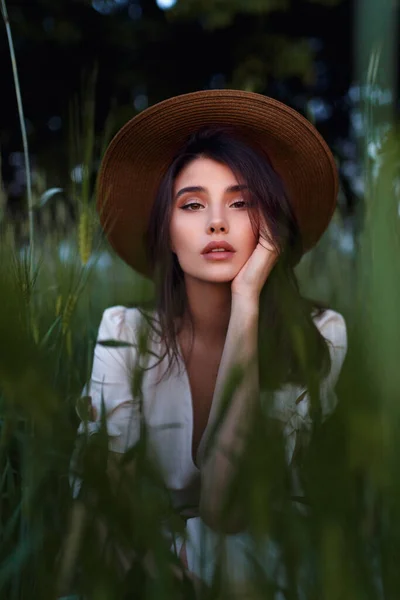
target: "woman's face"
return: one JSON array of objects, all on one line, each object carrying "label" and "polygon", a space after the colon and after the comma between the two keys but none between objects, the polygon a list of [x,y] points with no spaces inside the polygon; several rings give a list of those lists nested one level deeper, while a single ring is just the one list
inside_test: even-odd
[{"label": "woman's face", "polygon": [[[253,232],[247,209],[248,198],[232,171],[225,165],[205,157],[199,157],[184,167],[176,178],[173,191],[173,208],[170,226],[171,248],[176,254],[181,267],[185,274],[204,281],[223,282],[231,281],[250,257],[258,242]],[[236,250],[231,257],[220,260],[208,260],[202,253],[205,246],[212,241],[226,241]]]}]

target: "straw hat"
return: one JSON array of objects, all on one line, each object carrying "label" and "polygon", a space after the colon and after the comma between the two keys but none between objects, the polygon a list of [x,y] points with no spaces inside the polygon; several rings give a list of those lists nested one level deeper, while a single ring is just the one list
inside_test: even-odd
[{"label": "straw hat", "polygon": [[274,168],[283,179],[302,233],[303,253],[315,245],[327,227],[335,209],[338,189],[338,176],[334,159],[327,145],[312,124],[296,111],[276,100],[256,93],[234,90],[207,90],[177,96],[161,102],[145,110],[126,123],[115,136],[107,148],[100,168],[97,187],[97,208],[109,242],[120,257],[134,269],[145,276],[150,276],[150,270],[145,257],[144,237],[152,205],[159,185],[173,158],[191,134],[202,126],[215,124],[235,126],[249,143],[254,142],[266,151]]}]

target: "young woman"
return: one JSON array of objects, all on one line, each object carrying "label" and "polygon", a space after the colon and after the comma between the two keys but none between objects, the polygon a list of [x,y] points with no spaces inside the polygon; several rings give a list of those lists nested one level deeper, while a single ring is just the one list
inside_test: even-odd
[{"label": "young woman", "polygon": [[[246,516],[239,510],[224,511],[224,498],[235,476],[237,463],[230,457],[241,455],[264,396],[270,416],[281,423],[287,440],[286,457],[291,463],[294,449],[312,424],[310,398],[317,385],[321,417],[328,415],[335,406],[334,388],[346,353],[346,328],[342,315],[330,309],[323,310],[301,296],[293,269],[304,253],[315,245],[331,220],[336,205],[337,173],[332,155],[315,128],[296,111],[266,96],[234,90],[215,90],[187,94],[161,102],[135,117],[120,130],[107,149],[99,174],[98,205],[101,221],[114,250],[136,271],[152,278],[155,284],[155,307],[151,313],[118,305],[104,310],[97,341],[113,339],[134,344],[123,348],[96,344],[90,388],[95,424],[100,420],[102,398],[106,409],[110,455],[118,457],[139,440],[142,419],[148,427],[150,447],[159,464],[176,508],[191,505],[193,511],[185,513],[187,540],[179,539],[176,550],[186,568],[195,576],[209,584],[214,573],[218,533],[224,534],[227,568],[237,578],[245,578]],[[143,320],[150,322],[152,334],[148,336],[148,361],[142,384],[143,404],[135,396],[130,375],[139,356],[135,346]],[[244,368],[222,422],[216,427],[223,405],[223,390],[235,366]],[[200,566],[200,539],[206,539],[206,566]],[[180,428],[161,426],[179,422]]]}]

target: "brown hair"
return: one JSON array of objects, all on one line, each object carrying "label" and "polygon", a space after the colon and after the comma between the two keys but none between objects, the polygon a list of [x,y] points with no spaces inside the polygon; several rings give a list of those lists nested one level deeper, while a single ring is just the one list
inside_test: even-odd
[{"label": "brown hair", "polygon": [[269,159],[261,149],[246,143],[235,129],[219,126],[208,126],[194,133],[174,159],[162,180],[153,205],[145,238],[145,245],[155,284],[155,319],[141,310],[143,316],[164,345],[165,351],[161,359],[168,354],[169,360],[164,376],[168,376],[175,360],[179,368],[177,334],[177,324],[185,314],[191,323],[187,302],[183,273],[176,256],[170,248],[170,223],[173,205],[173,186],[175,179],[184,167],[199,156],[210,158],[228,166],[240,182],[248,186],[251,203],[256,209],[248,212],[255,235],[259,229],[259,213],[263,215],[271,235],[266,231],[261,234],[278,249],[280,256],[260,295],[259,340],[259,355],[265,363],[259,370],[261,388],[276,389],[288,382],[304,384],[306,376],[305,365],[320,377],[326,375],[330,368],[330,357],[326,341],[313,321],[313,317],[325,310],[320,303],[311,301],[301,296],[294,269],[302,254],[302,248],[300,231],[282,180],[273,168]]}]

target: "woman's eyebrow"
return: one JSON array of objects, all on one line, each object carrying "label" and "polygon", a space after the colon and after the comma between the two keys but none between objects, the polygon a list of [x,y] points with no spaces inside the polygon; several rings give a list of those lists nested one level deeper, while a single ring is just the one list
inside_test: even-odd
[{"label": "woman's eyebrow", "polygon": [[247,185],[245,184],[237,184],[239,185],[234,185],[227,188],[226,191],[227,192],[232,193],[236,193],[244,190],[248,190],[249,189]]},{"label": "woman's eyebrow", "polygon": [[178,191],[175,197],[175,199],[177,199],[182,195],[189,192],[206,192],[206,190],[204,187],[200,186],[187,186],[189,187],[185,187]]},{"label": "woman's eyebrow", "polygon": [[[204,193],[208,191],[202,186],[188,186],[179,190],[174,198],[177,199],[181,196],[186,193]],[[225,193],[236,193],[248,189],[248,185],[243,184],[232,185],[226,188]]]}]

